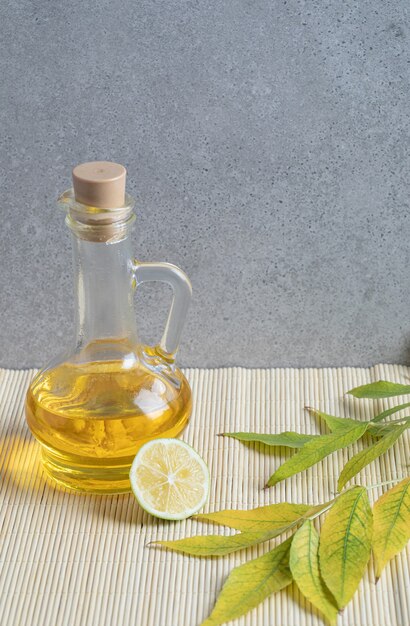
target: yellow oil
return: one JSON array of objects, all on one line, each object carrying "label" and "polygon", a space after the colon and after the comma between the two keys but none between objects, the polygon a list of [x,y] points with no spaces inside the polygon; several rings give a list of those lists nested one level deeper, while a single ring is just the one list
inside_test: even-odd
[{"label": "yellow oil", "polygon": [[188,383],[181,372],[177,371],[179,385],[161,375],[156,374],[140,363],[126,369],[122,360],[81,364],[66,363],[40,373],[33,382],[28,392],[26,402],[26,418],[31,431],[42,446],[43,465],[49,475],[60,484],[81,491],[105,493],[118,493],[130,490],[128,474],[131,463],[138,449],[145,441],[157,437],[175,437],[185,426],[191,414],[191,393]]}]

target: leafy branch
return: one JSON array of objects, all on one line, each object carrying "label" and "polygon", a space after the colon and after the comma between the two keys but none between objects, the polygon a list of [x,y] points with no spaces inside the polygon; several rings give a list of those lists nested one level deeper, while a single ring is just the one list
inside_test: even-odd
[{"label": "leafy branch", "polygon": [[[387,451],[410,426],[410,415],[385,422],[386,418],[410,407],[410,403],[405,403],[383,411],[368,421],[337,417],[306,407],[311,414],[325,421],[331,433],[323,435],[309,435],[287,431],[279,434],[229,433],[224,435],[246,442],[261,442],[269,446],[287,446],[298,451],[278,468],[268,481],[268,487],[312,466],[333,452],[355,443],[366,433],[373,439],[372,444],[351,457],[343,468],[338,480],[339,493],[332,501],[317,505],[286,503],[268,505],[249,510],[224,510],[195,516],[200,521],[226,526],[240,532],[229,536],[215,535],[195,536],[173,541],[152,542],[163,547],[198,557],[221,556],[271,540],[286,533],[291,535],[259,558],[249,560],[231,571],[211,613],[201,626],[217,626],[245,614],[270,595],[289,586],[293,580],[307,600],[316,607],[330,624],[335,624],[338,613],[346,606],[355,593],[373,552],[377,580],[388,562],[405,547],[410,538],[410,477],[406,477],[383,494],[371,508],[366,487],[357,485],[341,491],[346,484],[362,469]],[[357,398],[386,398],[410,393],[410,386],[382,381],[352,389],[349,393]],[[314,520],[326,514],[318,532]]]},{"label": "leafy branch", "polygon": [[[373,550],[376,564],[376,576],[379,577],[385,565],[403,548],[410,537],[410,477],[407,477],[381,496],[371,508],[365,487],[355,486],[346,490],[330,502],[318,505],[284,503],[265,506],[249,510],[227,510],[194,516],[199,520],[234,528],[242,532],[230,536],[214,535],[196,536],[178,540],[153,542],[163,547],[194,556],[221,556],[290,532],[291,536],[260,557],[248,561],[232,570],[223,587],[212,612],[201,626],[217,626],[245,614],[270,595],[288,586],[293,580],[307,600],[316,607],[331,624],[335,623],[338,612],[346,606],[356,592]],[[318,535],[312,520],[327,513]]]},{"label": "leafy branch", "polygon": [[[309,407],[305,407],[312,415],[324,421],[327,425],[331,432],[323,435],[310,435],[289,431],[277,434],[244,433],[240,432],[232,433],[223,433],[224,436],[231,437],[244,442],[260,442],[269,446],[282,446],[297,449],[296,454],[289,458],[272,474],[267,483],[267,487],[273,486],[284,479],[303,471],[316,464],[330,454],[353,444],[363,437],[366,433],[374,440],[372,444],[352,457],[345,465],[339,477],[337,486],[339,491],[366,466],[385,453],[410,426],[410,415],[384,422],[386,418],[405,409],[410,407],[410,403],[404,403],[383,411],[368,421],[333,416]],[[357,398],[367,398],[380,399],[405,394],[410,394],[410,386],[384,381],[374,383],[354,388],[347,393]]]}]

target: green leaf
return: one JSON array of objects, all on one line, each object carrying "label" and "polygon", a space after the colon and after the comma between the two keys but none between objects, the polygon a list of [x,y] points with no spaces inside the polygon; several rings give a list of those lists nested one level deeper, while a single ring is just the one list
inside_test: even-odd
[{"label": "green leaf", "polygon": [[315,417],[319,418],[326,422],[327,425],[332,432],[342,429],[350,428],[360,423],[364,423],[358,420],[347,418],[338,417],[322,412],[310,407],[306,407],[309,413]]},{"label": "green leaf", "polygon": [[[338,417],[324,413],[310,407],[306,407],[310,414],[325,421],[327,425],[332,432],[345,428],[348,428],[359,423],[365,423],[355,419]],[[374,419],[368,422],[368,432],[374,436],[380,436],[388,432],[389,428],[388,424],[379,425],[374,423]]]},{"label": "green leaf", "polygon": [[319,536],[311,520],[307,520],[295,534],[291,545],[290,554],[290,567],[293,578],[301,592],[306,598],[310,602],[323,613],[331,624],[335,624],[338,610],[334,600],[324,583],[320,575],[318,550],[319,546]]},{"label": "green leaf", "polygon": [[321,436],[307,443],[293,456],[282,464],[270,478],[266,486],[272,486],[285,479],[312,466],[333,452],[353,443],[359,439],[364,434],[369,424],[365,422],[362,423],[358,422],[348,428],[342,429],[338,429],[333,433]]},{"label": "green leaf", "polygon": [[319,550],[319,561],[322,578],[335,599],[339,608],[342,609],[350,600],[354,594],[364,573],[370,556],[372,535],[372,514],[366,490],[362,487],[354,487],[339,496],[326,517],[322,526],[321,531]]},{"label": "green leaf", "polygon": [[338,480],[338,489],[339,491],[345,486],[347,482],[362,470],[366,466],[388,450],[410,425],[410,424],[404,424],[400,425],[395,425],[393,430],[389,432],[372,445],[362,450],[350,459],[343,468]]},{"label": "green leaf", "polygon": [[383,420],[384,418],[404,409],[410,407],[410,403],[405,403],[388,409],[375,416],[371,421],[374,422],[379,422]]},{"label": "green leaf", "polygon": [[234,438],[240,441],[247,442],[259,442],[269,446],[284,446],[292,448],[301,448],[307,442],[318,436],[316,435],[308,435],[290,431],[287,431],[279,434],[265,434],[240,432],[234,433],[224,433],[224,436]]},{"label": "green leaf", "polygon": [[242,531],[269,530],[287,528],[322,510],[328,504],[315,506],[311,505],[287,503],[281,503],[264,506],[248,510],[225,510],[204,514],[198,514],[194,517],[200,521],[215,523],[233,528]]},{"label": "green leaf", "polygon": [[289,567],[289,553],[292,537],[259,558],[249,561],[232,570],[226,581],[210,616],[203,622],[201,626],[216,626],[232,620],[245,614],[260,603],[270,595],[289,585],[292,581],[292,576]]},{"label": "green leaf", "polygon": [[405,479],[382,495],[373,506],[374,526],[373,542],[372,545],[376,563],[376,577],[379,578],[386,563],[402,550],[410,539],[410,477],[406,477]]},{"label": "green leaf", "polygon": [[405,385],[381,380],[374,383],[360,386],[353,389],[347,392],[357,398],[368,398],[373,399],[394,397],[400,395],[410,394],[410,385]]}]

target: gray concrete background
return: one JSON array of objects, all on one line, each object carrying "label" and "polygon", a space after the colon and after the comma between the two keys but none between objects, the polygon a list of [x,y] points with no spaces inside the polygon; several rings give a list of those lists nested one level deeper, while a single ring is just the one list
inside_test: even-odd
[{"label": "gray concrete background", "polygon": [[[103,0],[95,1],[18,0],[1,3],[1,185],[0,365],[18,367],[39,365],[60,350],[69,332],[73,312],[70,239],[55,201],[58,193],[70,186],[71,166],[87,160],[104,159],[125,163],[129,173],[129,191],[138,198],[135,252],[142,260],[166,260],[182,266],[193,280],[194,299],[184,335],[179,361],[186,366],[364,365],[380,361],[410,363],[409,228],[409,2],[378,0],[343,1],[203,0]],[[150,341],[159,336],[169,299],[168,291],[145,286],[138,298],[141,335]]]}]

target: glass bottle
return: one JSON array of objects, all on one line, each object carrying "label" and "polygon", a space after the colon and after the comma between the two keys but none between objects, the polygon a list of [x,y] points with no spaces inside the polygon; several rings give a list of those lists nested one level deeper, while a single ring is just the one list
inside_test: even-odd
[{"label": "glass bottle", "polygon": [[[79,491],[110,493],[129,491],[129,469],[138,448],[150,438],[176,436],[186,425],[191,413],[191,391],[187,380],[175,365],[175,357],[191,296],[191,285],[186,275],[176,266],[165,263],[141,263],[133,258],[129,235],[134,220],[133,199],[125,193],[125,167],[107,162],[94,162],[80,165],[73,169],[74,188],[62,194],[59,202],[67,211],[66,222],[72,232],[75,278],[75,336],[68,350],[50,363],[35,376],[28,391],[26,401],[26,417],[30,430],[41,445],[43,466],[50,477],[59,483]],[[164,333],[159,345],[152,347],[141,345],[138,340],[134,307],[134,291],[140,284],[149,281],[163,281],[173,288],[173,298]]]}]

